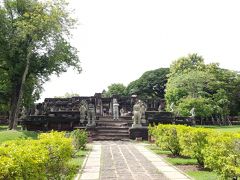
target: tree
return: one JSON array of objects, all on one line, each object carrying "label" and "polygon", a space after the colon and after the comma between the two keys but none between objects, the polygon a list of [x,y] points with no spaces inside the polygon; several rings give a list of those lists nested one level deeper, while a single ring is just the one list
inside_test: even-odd
[{"label": "tree", "polygon": [[166,84],[167,82],[167,75],[169,72],[169,68],[161,68],[154,70],[145,72],[140,78],[136,80],[131,82],[127,87],[126,90],[126,94],[131,95],[131,94],[135,94],[143,98],[152,98],[157,97],[164,98]]},{"label": "tree", "polygon": [[182,57],[173,62],[170,66],[170,72],[169,76],[173,76],[177,74],[187,73],[188,72],[194,70],[203,70],[205,68],[204,59],[200,56],[195,53],[193,54],[189,54],[188,56],[184,57]]},{"label": "tree", "polygon": [[233,114],[237,114],[237,110],[236,110],[239,106],[239,89],[240,85],[239,80],[239,76],[236,72],[224,69],[219,68],[218,64],[214,63],[210,64],[204,64],[203,58],[195,54],[191,55],[188,55],[188,57],[181,58],[174,62],[170,67],[170,72],[165,95],[168,110],[170,105],[173,101],[180,114],[186,116],[189,112],[192,107],[195,107],[197,114],[204,117],[213,115],[213,116],[217,115],[223,119],[231,113]]},{"label": "tree", "polygon": [[33,98],[38,96],[41,91],[42,84],[49,79],[49,76],[53,73],[59,74],[66,71],[69,66],[76,68],[80,72],[81,70],[76,49],[69,45],[70,29],[73,28],[76,21],[71,17],[68,9],[67,8],[67,3],[63,0],[44,1],[28,0],[5,0],[3,4],[0,7],[0,69],[6,73],[7,83],[8,81],[7,88],[9,92],[9,129],[14,129],[16,126],[20,105],[25,101],[26,102]]},{"label": "tree", "polygon": [[103,96],[106,97],[110,97],[114,95],[124,96],[126,94],[124,93],[126,88],[123,84],[119,83],[114,83],[109,86],[108,87],[108,91],[103,90],[105,91],[103,91]]}]

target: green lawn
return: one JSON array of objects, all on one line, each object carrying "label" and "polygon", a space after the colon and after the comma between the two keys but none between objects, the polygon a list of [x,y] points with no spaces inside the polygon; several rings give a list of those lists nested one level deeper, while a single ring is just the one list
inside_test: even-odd
[{"label": "green lawn", "polygon": [[38,133],[37,133],[33,131],[24,131],[8,130],[1,130],[0,133],[0,144],[4,142],[9,140],[24,139],[30,138],[35,139],[37,138]]},{"label": "green lawn", "polygon": [[[240,132],[240,125],[234,125],[230,126],[203,126],[201,127],[210,128],[216,130],[220,132]],[[196,127],[200,127],[202,126],[198,126]]]},{"label": "green lawn", "polygon": [[[196,159],[181,157],[171,157],[171,152],[169,151],[165,151],[158,149],[160,148],[153,144],[149,145],[146,147],[148,148],[157,154],[164,156],[164,159],[169,163],[173,165],[196,165],[198,164]],[[215,180],[219,178],[216,173],[211,171],[205,170],[199,170],[197,171],[187,171],[186,174],[187,174],[191,177],[197,180]]]},{"label": "green lawn", "polygon": [[219,179],[219,177],[215,172],[205,171],[191,171],[187,172],[188,175],[192,177],[196,180],[214,180]]},{"label": "green lawn", "polygon": [[167,162],[171,163],[169,164],[178,165],[196,165],[198,164],[196,159],[188,158],[178,157],[170,158],[172,157],[168,157],[166,158],[165,158]]},{"label": "green lawn", "polygon": [[71,172],[69,172],[69,177],[71,177],[71,179],[75,176],[76,176],[79,170],[80,168],[81,170],[85,157],[91,149],[91,148],[88,147],[86,150],[79,150],[71,160],[70,159],[69,165],[71,168]]}]

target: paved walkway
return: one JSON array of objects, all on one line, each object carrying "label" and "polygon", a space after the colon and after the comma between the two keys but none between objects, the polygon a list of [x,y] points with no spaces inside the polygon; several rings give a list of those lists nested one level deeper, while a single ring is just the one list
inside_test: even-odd
[{"label": "paved walkway", "polygon": [[181,180],[185,180],[189,179],[189,178],[172,166],[163,161],[162,158],[152,152],[144,147],[144,145],[136,143],[116,141],[105,141],[101,142],[93,142],[93,149],[88,158],[82,173],[81,180],[98,180],[96,179],[105,180],[163,180],[172,179]]}]

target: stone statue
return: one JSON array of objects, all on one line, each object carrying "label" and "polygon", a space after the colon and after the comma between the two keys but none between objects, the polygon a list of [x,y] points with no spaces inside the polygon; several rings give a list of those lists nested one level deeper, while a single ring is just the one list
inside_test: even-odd
[{"label": "stone statue", "polygon": [[193,107],[190,111],[191,115],[192,125],[195,126],[196,125],[195,114],[195,108]]},{"label": "stone statue", "polygon": [[147,107],[146,103],[145,103],[142,101],[140,101],[140,105],[141,109],[140,108],[141,114],[141,119],[142,123],[146,123],[145,115],[146,109],[147,111]]},{"label": "stone statue", "polygon": [[158,108],[158,112],[162,112],[162,108],[161,103]]},{"label": "stone statue", "polygon": [[195,116],[195,108],[194,107],[190,110],[191,116],[193,119]]},{"label": "stone statue", "polygon": [[80,109],[79,107],[80,117],[80,122],[83,123],[85,121],[88,108],[87,102],[84,100],[83,99],[80,103]]},{"label": "stone statue", "polygon": [[174,112],[174,108],[175,108],[173,101],[170,106],[170,112]]},{"label": "stone statue", "polygon": [[136,101],[138,102],[133,106],[133,115],[132,120],[133,118],[133,123],[132,127],[140,127],[142,126],[141,123],[142,112],[141,111],[141,100]]},{"label": "stone statue", "polygon": [[96,121],[95,108],[94,104],[91,103],[91,101],[88,105],[88,124],[86,125],[91,126],[95,126],[96,124],[95,119]]},{"label": "stone statue", "polygon": [[25,107],[23,105],[21,112],[21,114],[20,119],[23,120],[27,118],[27,112]]},{"label": "stone statue", "polygon": [[116,99],[113,99],[113,118],[114,120],[118,120],[119,118],[119,104],[118,104]]},{"label": "stone statue", "polygon": [[120,115],[121,117],[124,116],[125,111],[124,110],[122,107],[120,110]]},{"label": "stone statue", "polygon": [[40,114],[40,112],[36,104],[35,107],[34,114],[35,116]]}]

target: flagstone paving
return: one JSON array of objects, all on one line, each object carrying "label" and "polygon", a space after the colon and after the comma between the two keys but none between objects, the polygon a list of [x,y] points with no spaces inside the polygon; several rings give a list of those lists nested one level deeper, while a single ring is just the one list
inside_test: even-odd
[{"label": "flagstone paving", "polygon": [[83,180],[98,180],[96,179],[105,180],[165,180],[169,179],[184,180],[191,179],[185,175],[177,169],[163,161],[162,158],[145,148],[143,144],[129,142],[119,141],[100,141],[93,143],[93,149],[89,156],[87,160],[80,179]]}]

